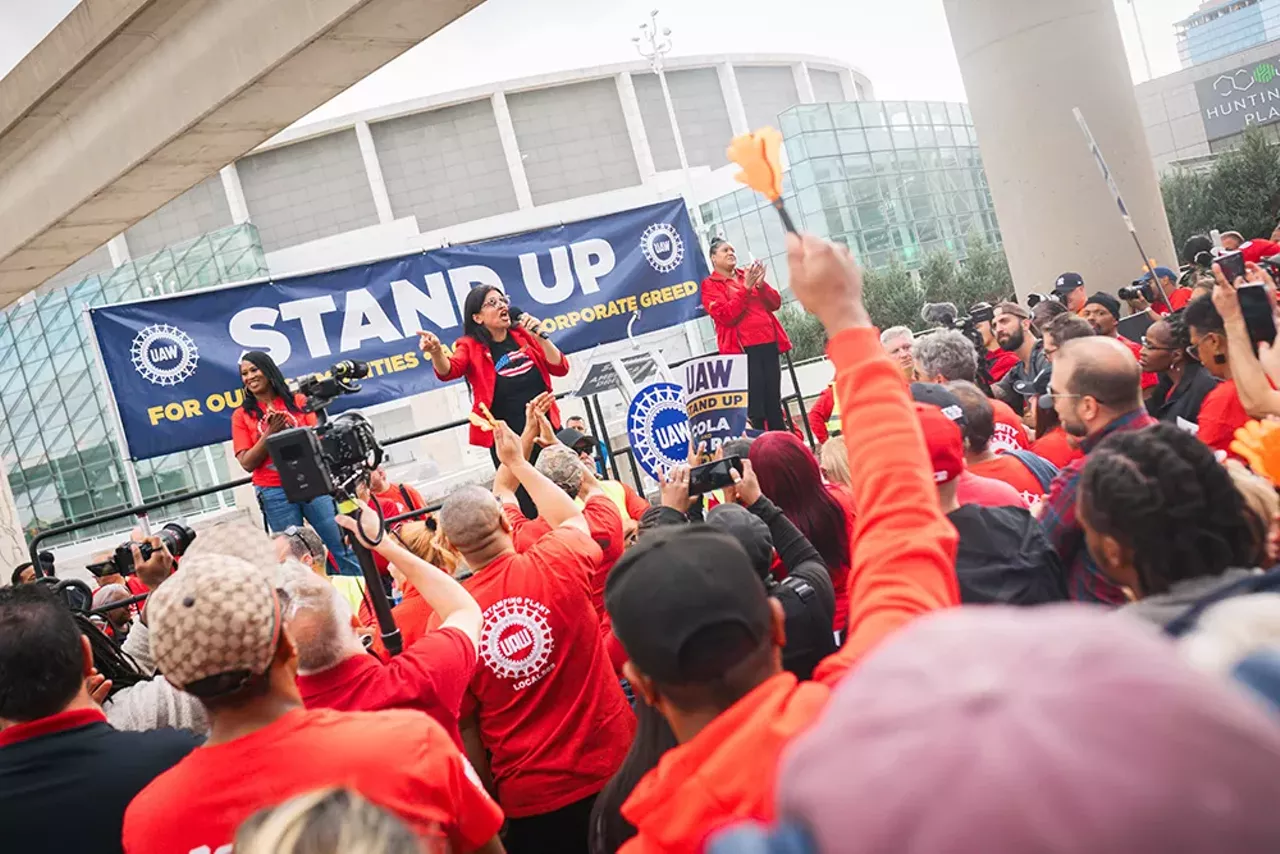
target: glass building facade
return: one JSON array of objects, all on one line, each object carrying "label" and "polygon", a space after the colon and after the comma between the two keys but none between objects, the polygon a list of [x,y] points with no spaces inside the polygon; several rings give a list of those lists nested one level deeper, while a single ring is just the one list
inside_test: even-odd
[{"label": "glass building facade", "polygon": [[1233,54],[1280,38],[1280,0],[1225,0],[1225,2],[1204,2],[1195,13],[1174,25],[1181,65],[1188,68]]},{"label": "glass building facade", "polygon": [[[256,227],[246,224],[217,231],[57,289],[26,296],[0,313],[0,453],[28,540],[37,531],[85,520],[132,504],[114,428],[110,400],[98,368],[84,315],[87,308],[266,276],[267,267]],[[135,468],[144,500],[151,500],[230,479],[222,449],[216,446],[138,462]],[[168,509],[164,518],[177,518],[234,504],[229,493],[186,502]],[[50,544],[80,541],[128,529],[132,523],[124,520],[83,529]]]},{"label": "glass building facade", "polygon": [[[784,179],[784,203],[800,228],[848,245],[863,266],[877,268],[896,261],[916,269],[931,252],[944,251],[961,260],[965,255],[965,237],[973,232],[998,246],[1000,235],[969,111],[964,104],[933,102],[863,102],[797,105],[779,115],[789,167]],[[744,188],[700,206],[708,232],[729,238],[743,259],[754,257],[767,260],[773,282],[786,286],[784,234],[779,218],[760,194]]]}]

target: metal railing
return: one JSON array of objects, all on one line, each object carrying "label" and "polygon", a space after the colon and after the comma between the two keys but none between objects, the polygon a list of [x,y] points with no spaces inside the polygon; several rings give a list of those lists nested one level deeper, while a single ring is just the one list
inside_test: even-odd
[{"label": "metal railing", "polygon": [[[32,539],[28,551],[33,567],[40,567],[40,545],[52,538],[101,524],[117,521],[124,518],[145,516],[156,510],[251,484],[252,478],[247,476],[211,486],[184,492],[91,517],[87,519],[38,532]],[[614,480],[621,481],[622,475],[617,461],[622,455],[627,458],[637,490],[642,496],[646,490],[632,447],[628,446],[614,448],[605,429],[605,418],[598,394],[583,398],[589,428],[596,439],[604,443],[608,459],[607,464]],[[802,427],[813,447],[814,439],[808,421],[802,393],[790,353],[785,358],[795,392],[784,400],[785,414],[790,418],[790,402],[798,402]],[[385,447],[433,435],[469,425],[469,418],[461,418],[394,437],[380,443]],[[413,519],[438,510],[442,503],[437,503],[389,518],[386,522],[397,522]],[[570,396],[573,392],[563,392],[555,396],[557,400]]]}]

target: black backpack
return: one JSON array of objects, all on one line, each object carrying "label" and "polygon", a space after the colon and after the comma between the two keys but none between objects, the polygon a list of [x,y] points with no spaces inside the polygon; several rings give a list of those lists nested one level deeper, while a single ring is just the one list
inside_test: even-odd
[{"label": "black backpack", "polygon": [[802,577],[792,575],[769,588],[769,595],[782,605],[785,617],[786,645],[783,650],[783,668],[803,680],[811,678],[814,669],[820,661],[838,649],[832,629],[832,616],[821,604],[818,592]]}]

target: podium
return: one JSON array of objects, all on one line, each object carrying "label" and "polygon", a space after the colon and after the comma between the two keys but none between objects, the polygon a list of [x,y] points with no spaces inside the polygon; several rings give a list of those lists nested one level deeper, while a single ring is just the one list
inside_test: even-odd
[{"label": "podium", "polygon": [[[593,361],[572,395],[584,401],[588,424],[593,436],[604,443],[608,458],[608,464],[614,480],[621,481],[622,477],[617,461],[618,453],[632,454],[631,446],[615,449],[608,434],[603,411],[599,399],[601,395],[614,391],[619,392],[628,405],[644,384],[655,381],[678,382],[660,354],[655,351],[639,351]],[[646,492],[643,476],[633,456],[631,463],[634,484],[642,496]]]}]

